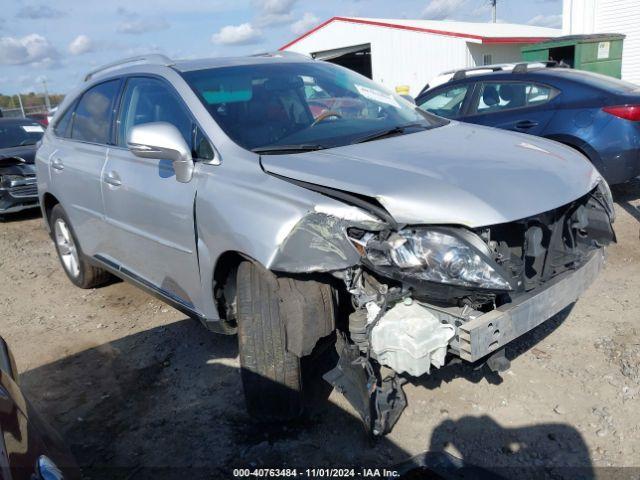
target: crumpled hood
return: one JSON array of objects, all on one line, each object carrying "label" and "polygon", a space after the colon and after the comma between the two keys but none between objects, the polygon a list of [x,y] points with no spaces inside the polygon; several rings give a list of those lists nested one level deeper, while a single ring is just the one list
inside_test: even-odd
[{"label": "crumpled hood", "polygon": [[445,126],[426,131],[337,148],[299,154],[261,156],[261,163],[267,172],[294,179],[376,198],[399,223],[414,224],[458,224],[473,228],[518,220],[562,206],[584,195],[596,185],[600,176],[587,159],[572,148],[542,138],[480,126],[453,122]]}]

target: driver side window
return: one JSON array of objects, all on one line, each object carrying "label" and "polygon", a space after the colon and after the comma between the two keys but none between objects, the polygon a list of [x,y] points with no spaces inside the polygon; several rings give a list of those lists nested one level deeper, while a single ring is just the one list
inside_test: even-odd
[{"label": "driver side window", "polygon": [[125,147],[130,130],[134,126],[154,122],[166,122],[175,126],[181,133],[185,141],[192,151],[194,158],[212,159],[213,152],[204,135],[197,130],[189,112],[180,99],[168,85],[156,78],[134,77],[127,81],[118,120],[118,145]]},{"label": "driver side window", "polygon": [[429,97],[418,106],[422,109],[439,116],[451,119],[459,118],[468,90],[468,86],[465,85],[453,87]]}]

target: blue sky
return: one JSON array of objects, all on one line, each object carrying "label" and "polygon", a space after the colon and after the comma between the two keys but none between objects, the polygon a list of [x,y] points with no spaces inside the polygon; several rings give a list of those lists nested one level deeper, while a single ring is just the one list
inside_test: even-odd
[{"label": "blue sky", "polygon": [[[83,73],[94,67],[123,57],[152,52],[164,53],[174,58],[188,58],[241,55],[276,49],[302,33],[333,16],[356,16],[386,18],[421,18],[485,22],[490,20],[489,0],[197,0],[83,0],[23,0],[0,0],[0,93],[13,95],[17,92],[42,91],[42,80],[46,78],[50,92],[65,93],[81,79]],[[562,0],[498,0],[498,21],[561,27]]]}]

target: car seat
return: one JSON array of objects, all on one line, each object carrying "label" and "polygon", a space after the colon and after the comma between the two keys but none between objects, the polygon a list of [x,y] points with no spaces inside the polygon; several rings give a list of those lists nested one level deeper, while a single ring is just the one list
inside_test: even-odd
[{"label": "car seat", "polygon": [[497,89],[495,85],[485,85],[483,92],[482,99],[485,104],[489,109],[493,110],[500,102],[500,96]]},{"label": "car seat", "polygon": [[500,86],[499,95],[502,100],[507,103],[503,106],[506,108],[514,108],[523,107],[525,104],[525,89],[524,85],[513,85],[505,84]]}]

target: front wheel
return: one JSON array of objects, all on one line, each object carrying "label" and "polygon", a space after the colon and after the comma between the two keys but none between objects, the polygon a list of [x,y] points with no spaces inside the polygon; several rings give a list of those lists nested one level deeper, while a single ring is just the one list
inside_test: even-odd
[{"label": "front wheel", "polygon": [[84,257],[80,249],[73,230],[64,210],[59,203],[53,207],[50,217],[50,225],[59,259],[66,274],[73,284],[80,288],[87,289],[93,288],[109,282],[113,278],[108,272],[98,267],[91,265]]},{"label": "front wheel", "polygon": [[286,335],[284,321],[280,313],[280,298],[278,294],[278,282],[276,276],[269,271],[248,261],[239,264],[237,275],[237,310],[239,351],[245,399],[249,414],[259,420],[290,420],[300,416],[303,410],[301,359],[286,350]]}]

